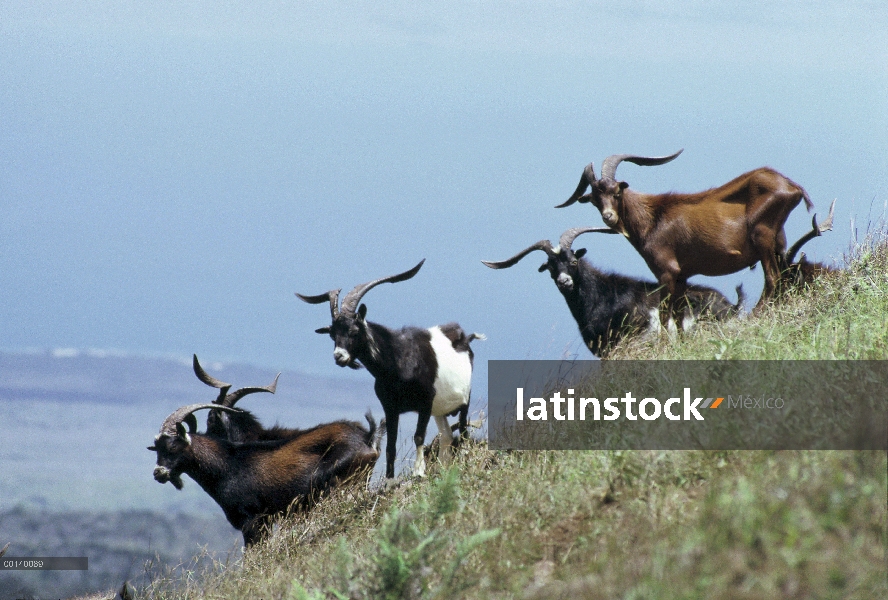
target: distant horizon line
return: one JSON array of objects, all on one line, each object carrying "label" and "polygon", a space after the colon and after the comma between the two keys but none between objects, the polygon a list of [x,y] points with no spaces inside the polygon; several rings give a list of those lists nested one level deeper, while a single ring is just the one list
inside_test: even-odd
[{"label": "distant horizon line", "polygon": [[[102,359],[107,358],[120,358],[162,360],[177,363],[192,368],[192,355],[186,355],[174,352],[142,351],[123,350],[118,348],[77,347],[73,346],[45,346],[7,347],[0,347],[0,354],[16,356],[38,356],[63,360],[67,359],[86,358]],[[309,371],[293,367],[281,368],[243,360],[230,359],[226,360],[213,360],[201,365],[210,370],[219,371],[234,367],[248,367],[272,371],[285,371],[293,373],[297,373],[301,376],[312,376],[325,379],[342,379],[333,375]]]}]

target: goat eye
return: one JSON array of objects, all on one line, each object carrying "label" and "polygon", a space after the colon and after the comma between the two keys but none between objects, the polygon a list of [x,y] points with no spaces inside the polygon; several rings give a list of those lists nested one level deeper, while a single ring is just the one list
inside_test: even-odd
[{"label": "goat eye", "polygon": [[578,263],[577,259],[573,259],[570,261],[570,265],[572,266],[576,266]]}]

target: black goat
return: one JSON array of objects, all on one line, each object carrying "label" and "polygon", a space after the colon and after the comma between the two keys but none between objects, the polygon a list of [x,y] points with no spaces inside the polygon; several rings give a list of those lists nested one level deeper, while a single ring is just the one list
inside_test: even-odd
[{"label": "black goat", "polygon": [[486,339],[481,333],[466,334],[458,324],[452,323],[425,329],[410,326],[396,331],[366,320],[367,306],[360,303],[362,297],[376,285],[404,281],[413,277],[422,266],[424,260],[409,271],[358,285],[346,295],[340,308],[338,302],[340,289],[315,296],[296,295],[303,301],[314,304],[329,303],[332,317],[332,326],[317,329],[316,333],[329,334],[335,343],[334,360],[341,367],[359,368],[363,365],[375,378],[375,391],[385,412],[387,440],[386,451],[386,478],[393,478],[399,414],[417,411],[418,417],[414,441],[416,448],[415,475],[422,476],[426,473],[423,448],[429,419],[434,415],[441,438],[439,457],[445,463],[449,458],[450,446],[453,442],[451,430],[446,417],[458,415],[461,440],[467,436],[467,417],[470,397],[473,356],[469,343],[475,339]]},{"label": "black goat", "polygon": [[[553,247],[549,240],[540,240],[509,259],[501,262],[482,261],[488,268],[499,269],[511,267],[531,252],[538,250],[545,252],[549,260],[539,268],[540,273],[547,269],[564,298],[578,326],[585,344],[594,355],[602,356],[623,337],[649,329],[659,331],[658,306],[660,301],[658,284],[597,270],[586,260],[581,260],[586,253],[585,247],[574,251],[572,245],[577,236],[587,232],[616,233],[608,228],[572,228],[561,234],[558,247]],[[736,315],[743,300],[742,289],[738,286],[738,302],[734,305],[718,291],[708,287],[692,285],[687,288],[686,297],[693,316],[710,315],[720,320]]]},{"label": "black goat", "polygon": [[[213,409],[207,414],[207,434],[225,438],[233,442],[268,441],[286,438],[301,433],[299,429],[289,429],[276,426],[269,429],[264,428],[255,416],[248,411],[240,410],[235,412]],[[242,388],[230,393],[231,384],[223,382],[207,374],[200,364],[195,353],[193,357],[193,370],[198,379],[207,385],[219,389],[219,393],[213,403],[222,407],[233,408],[238,400],[249,394],[261,392],[268,392],[274,394],[280,373],[276,377],[271,385],[263,387],[250,387]]]},{"label": "black goat", "polygon": [[369,412],[366,416],[370,430],[355,422],[341,421],[319,425],[288,438],[268,441],[232,442],[222,437],[196,433],[195,410],[214,409],[235,414],[237,410],[215,404],[194,404],[177,409],[165,419],[153,446],[147,449],[157,452],[157,465],[154,470],[154,479],[160,483],[171,482],[178,490],[183,488],[182,474],[187,474],[199,484],[222,508],[229,522],[243,533],[245,545],[249,546],[264,538],[269,517],[285,512],[291,507],[308,508],[318,495],[357,474],[371,469],[379,457],[377,427]]},{"label": "black goat", "polygon": [[785,255],[778,255],[778,263],[781,269],[780,286],[780,291],[792,291],[801,289],[812,284],[817,278],[838,272],[838,269],[819,262],[810,262],[803,252],[800,256],[798,262],[794,262],[796,255],[804,244],[827,231],[831,231],[833,222],[835,199],[831,204],[827,218],[823,223],[818,225],[816,213],[812,218],[812,228],[800,238],[786,251]]}]

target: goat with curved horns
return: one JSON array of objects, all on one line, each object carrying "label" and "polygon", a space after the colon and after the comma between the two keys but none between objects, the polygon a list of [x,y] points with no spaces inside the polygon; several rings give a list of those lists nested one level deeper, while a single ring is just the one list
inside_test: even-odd
[{"label": "goat with curved horns", "polygon": [[268,517],[283,513],[293,505],[306,509],[322,493],[357,474],[372,469],[379,455],[375,421],[368,412],[369,431],[356,422],[341,421],[319,425],[286,439],[237,443],[221,437],[197,433],[195,411],[211,409],[235,414],[240,410],[213,404],[194,404],[178,408],[165,419],[150,450],[157,452],[157,464],[154,470],[154,479],[160,483],[170,482],[179,490],[183,489],[182,474],[187,474],[199,484],[222,508],[229,522],[243,533],[245,545],[250,546],[264,537]]},{"label": "goat with curved horns", "polygon": [[[301,431],[276,426],[270,429],[264,428],[255,416],[248,411],[241,410],[230,412],[220,409],[212,409],[207,416],[207,434],[225,438],[233,442],[240,442],[283,439]],[[255,393],[266,392],[274,394],[280,373],[275,378],[271,385],[263,387],[249,387],[241,388],[230,393],[231,384],[223,382],[209,375],[201,366],[195,353],[193,357],[193,370],[199,380],[209,386],[220,390],[218,395],[213,404],[226,408],[234,408],[237,401],[247,395]]]},{"label": "goat with curved horns", "polygon": [[367,306],[359,303],[364,295],[379,284],[401,282],[414,277],[424,263],[424,258],[414,268],[399,274],[374,280],[357,286],[345,296],[340,307],[338,301],[340,289],[314,296],[297,295],[301,300],[313,304],[330,303],[332,326],[317,329],[316,333],[329,334],[334,341],[334,361],[341,367],[359,368],[363,365],[375,378],[374,390],[385,412],[387,438],[386,453],[386,478],[393,478],[399,415],[406,412],[418,412],[414,441],[416,448],[414,475],[425,476],[425,465],[423,448],[429,419],[434,416],[441,438],[439,457],[445,464],[449,459],[450,447],[454,440],[446,417],[458,415],[461,440],[467,436],[467,418],[470,398],[473,355],[470,344],[475,339],[486,339],[482,334],[474,333],[467,335],[456,322],[425,329],[409,326],[396,331],[366,320]]},{"label": "goat with curved horns", "polygon": [[837,272],[835,268],[819,262],[811,262],[807,260],[804,251],[800,256],[798,262],[793,262],[796,255],[803,245],[815,238],[832,229],[835,200],[830,205],[828,217],[822,224],[818,224],[816,213],[812,218],[812,228],[794,243],[781,258],[781,285],[786,289],[790,290],[799,289],[812,284],[815,279],[826,274]]},{"label": "goat with curved horns", "polygon": [[[585,233],[618,233],[609,228],[570,228],[561,235],[558,246],[553,247],[549,240],[540,240],[509,259],[500,262],[482,261],[488,268],[499,269],[511,267],[533,251],[544,251],[548,260],[539,268],[539,272],[548,271],[565,300],[578,326],[585,344],[594,355],[600,356],[612,348],[624,337],[647,330],[658,331],[657,307],[659,303],[658,284],[600,271],[582,257],[587,253],[585,248],[573,250],[572,245],[577,237]],[[717,290],[704,286],[690,285],[687,291],[687,301],[694,317],[709,314],[720,321],[738,314],[743,298],[741,286],[737,288],[738,302],[735,306]]]},{"label": "goat with curved horns", "polygon": [[[684,302],[678,302],[679,314],[675,315],[676,300],[684,298],[688,277],[698,274],[714,276],[730,274],[761,261],[766,284],[756,310],[773,296],[780,276],[778,258],[786,249],[784,225],[789,214],[803,199],[809,210],[814,206],[804,189],[774,170],[766,167],[751,171],[720,187],[693,194],[645,194],[628,189],[628,183],[615,180],[615,170],[624,160],[643,166],[661,165],[675,159],[683,150],[672,155],[663,157],[646,157],[631,155],[612,155],[603,162],[601,179],[596,179],[592,162],[585,168],[575,192],[559,208],[578,202],[590,202],[600,211],[605,224],[623,234],[642,256],[661,286],[660,320],[664,327],[673,315],[680,326]],[[591,194],[584,193],[591,185]]]}]

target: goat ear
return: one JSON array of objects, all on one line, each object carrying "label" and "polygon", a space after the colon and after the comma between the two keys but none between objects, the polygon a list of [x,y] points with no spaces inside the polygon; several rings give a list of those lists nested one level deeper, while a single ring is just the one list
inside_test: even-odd
[{"label": "goat ear", "polygon": [[185,426],[182,422],[178,422],[176,426],[178,438],[184,442],[188,445],[192,444],[191,443],[191,438]]},{"label": "goat ear", "polygon": [[157,450],[156,446],[150,446],[146,448],[150,451],[155,451]]},{"label": "goat ear", "polygon": [[624,190],[629,187],[629,184],[627,182],[623,181],[622,181],[618,183],[618,185],[621,191]]},{"label": "goat ear", "polygon": [[329,334],[331,331],[331,327],[321,327],[323,328],[316,329],[315,332],[319,334]]},{"label": "goat ear", "polygon": [[574,254],[577,259],[581,258],[587,253],[587,249],[585,248],[580,248],[574,252]]},{"label": "goat ear", "polygon": [[198,427],[197,423],[197,419],[193,412],[184,418],[184,423],[188,425],[188,429],[189,433],[195,433]]},{"label": "goat ear", "polygon": [[542,272],[546,271],[548,267],[548,263],[544,263],[538,268],[538,272],[542,273]]},{"label": "goat ear", "polygon": [[358,309],[357,314],[361,321],[364,321],[367,313],[367,308],[365,304],[361,304]]}]

